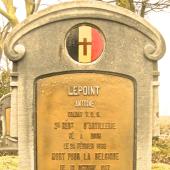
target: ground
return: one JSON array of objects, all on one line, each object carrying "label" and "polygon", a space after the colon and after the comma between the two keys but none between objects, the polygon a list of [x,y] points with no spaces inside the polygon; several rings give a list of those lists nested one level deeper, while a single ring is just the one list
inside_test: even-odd
[{"label": "ground", "polygon": [[17,170],[18,164],[18,160],[17,156],[1,156],[0,159],[0,170]]},{"label": "ground", "polygon": [[153,166],[152,170],[170,170],[170,165],[166,164],[156,163],[158,164],[153,164]]},{"label": "ground", "polygon": [[153,170],[170,170],[170,117],[166,116],[162,117],[160,117],[160,127],[161,133],[160,138],[154,138],[153,141],[152,153],[153,159]]}]

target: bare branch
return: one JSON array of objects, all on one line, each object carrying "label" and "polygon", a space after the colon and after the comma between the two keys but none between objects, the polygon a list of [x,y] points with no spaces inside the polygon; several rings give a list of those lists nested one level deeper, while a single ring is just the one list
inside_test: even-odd
[{"label": "bare branch", "polygon": [[16,16],[16,9],[13,4],[13,0],[2,0],[3,3],[6,9],[6,13],[9,15],[7,16],[4,15],[10,22],[11,23],[13,27],[19,23],[19,22]]},{"label": "bare branch", "polygon": [[31,15],[33,13],[34,9],[35,5],[34,7],[35,1],[36,0],[25,0],[26,12],[27,16]]},{"label": "bare branch", "polygon": [[2,9],[0,7],[0,14],[7,18],[9,21],[10,19],[10,15]]},{"label": "bare branch", "polygon": [[42,0],[36,0],[38,1],[34,0],[25,0],[26,12],[27,16],[31,15],[32,14],[37,11],[40,5],[41,1]]},{"label": "bare branch", "polygon": [[3,28],[1,32],[1,39],[3,42],[6,38],[11,28],[11,24],[8,22]]},{"label": "bare branch", "polygon": [[0,29],[0,60],[2,55],[3,49],[3,44],[8,34],[11,27],[11,24],[9,23],[5,25],[1,31]]},{"label": "bare branch", "polygon": [[142,6],[140,12],[140,16],[143,17],[144,17],[146,8],[147,6],[147,2],[150,0],[142,0]]},{"label": "bare branch", "polygon": [[41,0],[37,0],[37,2],[35,4],[34,12],[37,12],[41,2]]}]

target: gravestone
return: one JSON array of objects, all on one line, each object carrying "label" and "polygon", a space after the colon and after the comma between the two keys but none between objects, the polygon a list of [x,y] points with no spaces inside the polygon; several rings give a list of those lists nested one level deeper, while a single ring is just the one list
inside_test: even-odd
[{"label": "gravestone", "polygon": [[7,94],[7,95],[2,96],[0,100],[1,110],[1,117],[2,125],[1,123],[2,127],[2,138],[7,137],[5,136],[10,136],[10,122],[11,116],[10,114],[11,110],[10,112],[11,108],[11,94]]},{"label": "gravestone", "polygon": [[1,130],[0,132],[1,136],[0,134],[1,140],[1,147],[0,152],[5,146],[5,148],[7,152],[9,147],[14,150],[17,150],[17,138],[13,138],[11,135],[11,134],[13,130],[11,124],[12,124],[11,105],[11,94],[9,93],[5,95],[0,98],[0,130]]},{"label": "gravestone", "polygon": [[152,123],[153,73],[158,60],[162,57],[165,51],[165,44],[163,39],[159,32],[143,19],[127,10],[118,7],[114,7],[103,2],[89,1],[78,1],[76,2],[70,2],[50,7],[30,17],[12,31],[8,37],[5,46],[5,52],[9,59],[12,60],[14,65],[12,74],[13,98],[16,98],[18,103],[16,107],[14,116],[18,117],[19,154],[20,160],[19,169],[30,170],[151,170],[151,153]]}]

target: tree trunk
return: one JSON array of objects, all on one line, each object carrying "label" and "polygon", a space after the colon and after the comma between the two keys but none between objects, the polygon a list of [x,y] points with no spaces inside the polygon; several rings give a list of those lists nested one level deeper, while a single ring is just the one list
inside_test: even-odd
[{"label": "tree trunk", "polygon": [[140,14],[141,17],[144,17],[145,15],[146,6],[148,1],[149,0],[143,0],[142,3]]}]

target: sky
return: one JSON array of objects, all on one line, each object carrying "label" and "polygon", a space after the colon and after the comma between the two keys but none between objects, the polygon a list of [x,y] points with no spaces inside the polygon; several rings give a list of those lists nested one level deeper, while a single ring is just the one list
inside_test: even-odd
[{"label": "sky", "polygon": [[[164,57],[158,62],[159,66],[160,75],[159,80],[160,80],[159,95],[160,115],[169,115],[170,117],[170,32],[170,24],[168,24],[170,19],[170,8],[168,13],[168,11],[164,12],[152,12],[148,14],[145,18],[147,20],[162,34],[165,40],[166,44],[166,52]],[[25,12],[23,8],[20,8],[24,6],[24,2],[23,0],[18,3],[18,0],[14,0],[15,5],[17,8],[17,14],[21,21],[24,17],[25,19]],[[60,2],[63,0],[52,0],[54,1],[48,0],[42,0],[42,4],[45,4],[41,7],[43,8],[47,6],[46,5],[50,4],[54,4],[56,2]],[[2,6],[1,2],[0,5],[1,6]],[[0,20],[2,21],[1,17]]]},{"label": "sky", "polygon": [[169,115],[170,117],[170,25],[168,21],[170,20],[170,12],[166,11],[168,12],[154,12],[149,14],[146,18],[153,26],[159,30],[159,31],[163,36],[165,40],[166,44],[166,52],[163,58],[158,62],[159,66],[160,75],[159,80],[160,81],[159,94],[160,115]]}]

